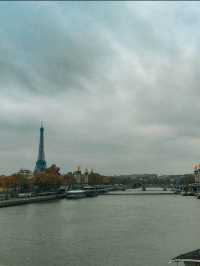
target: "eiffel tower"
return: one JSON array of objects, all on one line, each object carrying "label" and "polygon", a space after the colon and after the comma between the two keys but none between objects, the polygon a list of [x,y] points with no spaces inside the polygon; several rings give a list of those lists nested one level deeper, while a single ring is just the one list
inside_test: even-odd
[{"label": "eiffel tower", "polygon": [[37,174],[45,170],[47,166],[46,165],[44,149],[44,129],[42,124],[41,122],[40,133],[39,150],[38,154],[38,158],[36,162],[35,171],[34,169],[34,174]]}]

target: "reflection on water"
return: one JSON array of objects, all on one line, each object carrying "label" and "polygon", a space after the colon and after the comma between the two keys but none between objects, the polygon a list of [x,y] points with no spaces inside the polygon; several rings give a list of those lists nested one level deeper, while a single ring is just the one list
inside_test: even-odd
[{"label": "reflection on water", "polygon": [[26,205],[0,209],[0,265],[11,266],[62,266],[66,265],[77,266],[166,266],[169,259],[174,256],[200,247],[199,232],[200,210],[200,201],[192,197],[183,197],[179,195],[169,195],[153,196],[100,196],[96,198],[90,198],[72,201],[64,200],[48,203]]}]

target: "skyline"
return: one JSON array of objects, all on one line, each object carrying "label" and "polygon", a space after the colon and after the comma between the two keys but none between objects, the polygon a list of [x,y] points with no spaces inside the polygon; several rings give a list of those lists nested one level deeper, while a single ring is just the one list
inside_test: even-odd
[{"label": "skyline", "polygon": [[33,169],[37,158],[38,144],[38,132],[40,121],[44,120],[45,134],[45,150],[48,167],[52,162],[61,167],[63,172],[69,171],[78,165],[94,169],[103,174],[144,173],[175,174],[192,172],[192,164],[200,161],[200,128],[198,116],[200,110],[198,85],[200,80],[198,56],[199,46],[200,4],[195,2],[53,2],[1,2],[0,7],[1,37],[0,50],[1,59],[0,64],[0,157],[1,161],[0,174],[12,173],[22,168]]}]

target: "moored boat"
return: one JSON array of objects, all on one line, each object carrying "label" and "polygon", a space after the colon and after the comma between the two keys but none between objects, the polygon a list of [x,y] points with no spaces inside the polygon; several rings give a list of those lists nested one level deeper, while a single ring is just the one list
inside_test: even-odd
[{"label": "moored boat", "polygon": [[98,194],[103,194],[107,192],[108,192],[108,188],[106,186],[102,185],[96,185],[93,187],[95,187]]},{"label": "moored boat", "polygon": [[174,194],[181,194],[181,191],[180,190],[176,190],[175,189]]},{"label": "moored boat", "polygon": [[88,185],[89,186],[84,186],[83,189],[85,191],[86,197],[94,197],[98,195],[96,188]]},{"label": "moored boat", "polygon": [[180,193],[182,194],[180,195],[184,196],[188,196],[189,195],[188,192],[184,191]]},{"label": "moored boat", "polygon": [[197,199],[200,199],[200,193],[197,193],[196,195]]},{"label": "moored boat", "polygon": [[86,191],[82,189],[78,190],[68,190],[65,195],[66,198],[69,199],[78,199],[86,197]]},{"label": "moored boat", "polygon": [[195,196],[195,192],[191,191],[189,193],[188,191],[188,196]]}]

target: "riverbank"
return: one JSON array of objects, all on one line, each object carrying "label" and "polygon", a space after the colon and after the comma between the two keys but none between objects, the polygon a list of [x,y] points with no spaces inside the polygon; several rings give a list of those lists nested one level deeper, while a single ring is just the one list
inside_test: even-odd
[{"label": "riverbank", "polygon": [[41,196],[26,198],[17,198],[6,200],[0,201],[0,208],[14,206],[18,205],[22,205],[26,204],[42,202],[47,201],[56,200],[61,199],[65,197],[65,194],[56,194],[54,195]]},{"label": "riverbank", "polygon": [[136,192],[138,193],[131,192],[133,193],[129,192],[128,193],[124,192],[126,193],[122,192],[107,192],[109,193],[105,193],[104,195],[113,196],[120,196],[118,195],[123,196],[138,196],[142,195],[140,196],[149,195],[174,195],[174,193],[172,192]]},{"label": "riverbank", "polygon": [[[28,204],[33,203],[37,203],[41,202],[48,201],[56,200],[65,198],[65,193],[61,194],[47,195],[34,197],[20,198],[15,198],[7,200],[0,201],[0,208]],[[125,191],[112,191],[104,193],[103,194],[103,195],[112,196],[136,196],[153,195],[157,196],[162,195],[174,195],[174,192],[172,191],[163,191],[159,189],[145,191],[130,189],[129,189]]]}]

